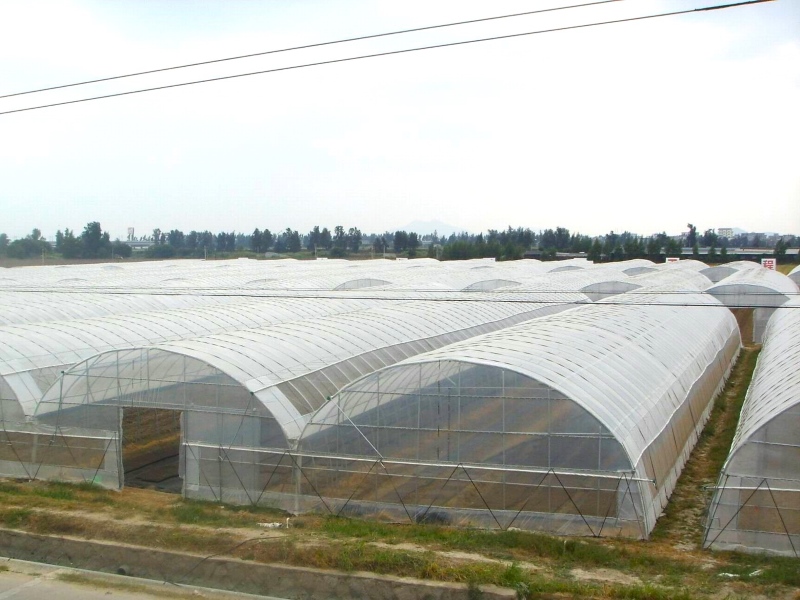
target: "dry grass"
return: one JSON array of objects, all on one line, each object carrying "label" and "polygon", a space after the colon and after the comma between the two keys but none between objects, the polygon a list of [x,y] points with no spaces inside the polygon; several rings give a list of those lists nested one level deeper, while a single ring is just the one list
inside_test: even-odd
[{"label": "dry grass", "polygon": [[[155,491],[129,488],[117,493],[87,485],[72,485],[50,482],[0,481],[0,525],[45,534],[65,535],[205,554],[216,553],[248,560],[350,571],[361,570],[478,585],[491,583],[515,589],[521,597],[533,597],[539,593],[559,593],[571,597],[614,598],[731,598],[760,596],[795,600],[800,581],[800,560],[705,552],[699,548],[706,494],[702,486],[714,482],[730,443],[740,407],[759,349],[746,348],[712,414],[706,429],[677,486],[665,517],[661,519],[650,541],[563,538],[527,532],[470,530],[434,525],[398,525],[310,514],[291,519],[292,528],[275,530],[258,527],[262,521],[285,521],[287,514],[270,508],[230,506],[188,500]],[[737,574],[735,579],[722,578],[721,573]]]}]

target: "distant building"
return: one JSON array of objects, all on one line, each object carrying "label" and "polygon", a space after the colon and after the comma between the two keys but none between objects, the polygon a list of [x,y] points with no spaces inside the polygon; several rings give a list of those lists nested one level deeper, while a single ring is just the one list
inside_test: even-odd
[{"label": "distant building", "polygon": [[127,240],[122,242],[131,247],[134,252],[142,252],[151,246],[154,245],[154,241],[136,241],[138,240],[130,241]]},{"label": "distant building", "polygon": [[718,228],[717,231],[718,236],[721,237],[730,239],[734,237],[733,229],[731,228]]}]

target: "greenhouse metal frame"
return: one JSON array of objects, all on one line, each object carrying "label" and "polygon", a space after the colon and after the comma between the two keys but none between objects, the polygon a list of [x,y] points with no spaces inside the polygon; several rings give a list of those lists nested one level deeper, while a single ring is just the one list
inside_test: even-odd
[{"label": "greenhouse metal frame", "polygon": [[708,513],[703,546],[716,549],[771,553],[800,557],[800,368],[800,300],[796,299],[776,311],[765,332],[765,340],[742,410],[735,437],[719,478]]}]

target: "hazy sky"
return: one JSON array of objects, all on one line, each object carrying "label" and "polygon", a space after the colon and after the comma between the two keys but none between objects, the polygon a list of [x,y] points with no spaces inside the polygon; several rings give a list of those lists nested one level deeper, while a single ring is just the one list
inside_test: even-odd
[{"label": "hazy sky", "polygon": [[[17,238],[38,226],[50,240],[57,229],[76,229],[95,219],[114,237],[124,238],[129,225],[140,235],[155,229],[250,231],[256,228],[309,230],[313,225],[359,227],[365,232],[393,230],[415,220],[439,220],[474,232],[511,225],[538,228],[562,226],[587,234],[627,230],[643,234],[683,231],[688,220],[702,229],[732,226],[757,231],[800,233],[800,0],[779,0],[766,4],[553,33],[294,70],[0,116],[0,231]],[[3,0],[0,4],[0,95],[137,71],[401,29],[538,9],[587,0],[381,0],[187,1],[145,0],[85,1]],[[725,0],[627,0],[616,3],[285,53],[0,100],[0,111],[173,83],[392,50],[719,4]]]}]

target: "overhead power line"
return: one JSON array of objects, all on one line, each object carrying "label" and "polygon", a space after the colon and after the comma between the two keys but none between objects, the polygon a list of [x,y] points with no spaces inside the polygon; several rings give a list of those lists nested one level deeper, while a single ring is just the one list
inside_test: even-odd
[{"label": "overhead power line", "polygon": [[[326,300],[368,300],[392,302],[480,303],[575,306],[660,306],[704,308],[764,308],[780,310],[800,309],[799,304],[785,304],[777,306],[770,304],[753,303],[739,307],[722,304],[680,300],[679,296],[686,295],[717,298],[721,296],[735,294],[720,294],[714,295],[707,291],[687,291],[651,290],[623,292],[608,296],[599,301],[585,300],[573,300],[508,298],[506,291],[484,293],[499,293],[507,297],[489,298],[485,295],[473,298],[465,297],[468,293],[456,290],[433,290],[440,295],[433,297],[409,297],[404,294],[430,292],[430,290],[396,290],[379,294],[374,291],[336,292],[332,290],[269,290],[244,292],[240,290],[204,290],[200,289],[182,290],[156,290],[98,289],[94,288],[46,289],[27,288],[2,290],[23,294],[74,294],[95,293],[112,296],[165,296],[230,297],[254,299],[303,299]],[[631,298],[638,295],[646,297],[659,296],[678,296],[672,301],[666,302],[643,299],[632,301]],[[568,291],[555,289],[527,292],[546,294],[584,293],[577,290]],[[458,297],[446,297],[457,293],[465,294]],[[752,294],[762,297],[768,294]],[[782,294],[794,296],[798,294]]]},{"label": "overhead power line", "polygon": [[739,7],[771,2],[775,0],[747,0],[740,2],[639,16],[613,20],[588,23],[541,30],[454,42],[405,49],[302,64],[193,81],[146,88],[36,106],[0,112],[1,115],[23,112],[123,96],[226,80],[305,68],[408,53],[450,47],[549,33],[652,19],[671,16]]},{"label": "overhead power line", "polygon": [[73,83],[8,94],[0,95],[0,99],[5,98],[24,95],[121,79],[162,72],[262,56],[333,45],[423,31],[518,17],[611,3],[625,1],[623,0],[597,0],[591,2],[516,13],[414,28],[389,32],[361,36],[267,51],[167,67]]}]

